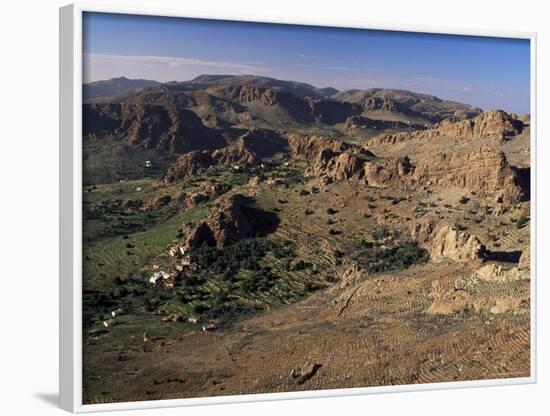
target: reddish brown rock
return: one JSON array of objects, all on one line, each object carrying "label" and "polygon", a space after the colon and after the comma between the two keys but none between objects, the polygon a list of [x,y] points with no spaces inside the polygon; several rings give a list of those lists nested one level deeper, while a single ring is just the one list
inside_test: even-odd
[{"label": "reddish brown rock", "polygon": [[161,179],[162,182],[167,183],[175,182],[176,180],[194,175],[210,167],[214,162],[210,151],[194,151],[185,154],[177,159],[168,169]]},{"label": "reddish brown rock", "polygon": [[241,239],[248,238],[258,235],[265,235],[275,230],[279,221],[275,214],[261,210],[250,205],[250,200],[242,195],[237,194],[221,202],[218,210],[211,215],[188,233],[186,240],[186,246],[190,248],[195,248],[200,247],[204,244],[221,248],[233,244]]},{"label": "reddish brown rock", "polygon": [[528,188],[528,182],[519,171],[509,165],[503,151],[486,148],[479,148],[469,153],[449,152],[439,152],[419,160],[416,164],[413,177],[417,184],[432,186],[454,186],[464,188],[477,193],[481,196],[491,197],[496,196],[502,199],[504,203],[515,203],[527,199],[529,195]]},{"label": "reddish brown rock", "polygon": [[447,137],[453,139],[471,141],[469,140],[492,141],[501,143],[511,139],[522,132],[524,127],[524,123],[518,119],[503,111],[499,110],[488,110],[471,119],[460,120],[455,117],[450,117],[435,125],[431,128],[423,131],[405,132],[390,134],[383,134],[375,137],[368,142],[368,147],[373,147],[384,144],[393,144],[413,140],[429,140],[438,137]]}]

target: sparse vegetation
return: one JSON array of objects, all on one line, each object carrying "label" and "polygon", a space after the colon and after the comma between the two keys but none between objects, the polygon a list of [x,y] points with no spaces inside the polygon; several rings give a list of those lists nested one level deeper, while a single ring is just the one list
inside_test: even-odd
[{"label": "sparse vegetation", "polygon": [[525,216],[522,216],[517,219],[516,226],[517,229],[520,229],[526,226],[529,222],[529,217]]},{"label": "sparse vegetation", "polygon": [[[429,140],[392,142],[397,134],[426,129],[453,113],[453,103],[444,101],[445,111],[437,111],[438,101],[416,106],[415,116],[397,111],[423,96],[393,102],[389,92],[371,92],[355,104],[346,103],[347,91],[339,93],[338,111],[332,111],[333,100],[318,92],[303,106],[285,108],[301,100],[282,84],[260,107],[225,94],[232,82],[224,80],[221,88],[202,89],[201,82],[180,90],[179,84],[161,86],[176,93],[182,104],[169,115],[126,120],[137,137],[84,137],[84,180],[83,323],[85,367],[94,369],[84,375],[86,397],[103,401],[127,399],[123,391],[138,378],[148,399],[180,394],[232,394],[241,390],[250,394],[268,386],[280,390],[322,376],[303,387],[352,385],[355,381],[413,383],[437,378],[446,381],[482,374],[508,375],[497,354],[506,351],[506,367],[523,373],[519,357],[528,357],[529,284],[526,269],[515,269],[529,242],[529,202],[495,198],[491,163],[479,163],[490,187],[473,192],[468,187],[485,187],[483,177],[471,181],[463,166],[443,171],[455,161],[454,152],[471,152],[471,141],[437,136],[437,149],[449,154],[442,163],[432,152]],[[238,193],[254,202],[245,206],[273,214],[278,223],[266,232],[242,210],[222,208]],[[515,174],[524,175],[526,154],[517,151],[526,141],[521,138],[503,146],[487,139],[486,146],[507,155],[511,146]],[[273,363],[292,362],[292,366],[329,356],[331,373],[303,368],[274,368],[268,379],[258,372]],[[349,365],[348,353],[357,353],[364,362],[392,377],[384,379]],[[398,109],[390,114],[376,108],[350,120],[344,112],[377,104],[380,97],[385,105]],[[475,272],[492,273],[493,267],[504,275],[513,270],[514,280],[469,279]],[[159,124],[185,113],[189,120],[166,126],[150,126],[150,119]],[[483,344],[483,360],[462,359]],[[255,101],[259,92],[250,93],[244,88],[237,96]],[[319,342],[326,354],[311,354],[312,343]],[[354,120],[377,127],[350,128]],[[135,103],[155,101],[157,92]],[[167,126],[174,135],[156,137]],[[348,374],[331,374],[341,364]],[[512,343],[500,338],[514,330]],[[466,371],[457,372],[453,362],[460,362]],[[402,367],[395,357],[413,361]],[[155,108],[171,105],[174,95]],[[178,364],[177,376],[172,375],[174,361]],[[435,107],[428,116],[420,109]],[[279,90],[289,95],[278,101]],[[277,102],[276,112],[266,102]],[[104,118],[113,110],[104,106]],[[260,312],[267,316],[247,320]],[[308,122],[294,120],[298,115]]]},{"label": "sparse vegetation", "polygon": [[410,266],[427,262],[429,259],[429,255],[427,251],[416,243],[410,242],[406,242],[392,247],[382,247],[368,244],[362,244],[361,250],[353,256],[355,260],[370,273],[378,273],[393,270],[398,270],[410,267]]}]

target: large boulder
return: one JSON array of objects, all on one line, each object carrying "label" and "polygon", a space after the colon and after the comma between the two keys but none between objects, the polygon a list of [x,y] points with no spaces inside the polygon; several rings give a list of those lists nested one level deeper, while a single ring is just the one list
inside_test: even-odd
[{"label": "large boulder", "polygon": [[413,222],[410,229],[411,239],[429,251],[431,260],[436,262],[447,260],[451,260],[460,262],[481,261],[485,258],[486,248],[477,237],[457,228],[455,225],[442,222],[435,216],[429,215],[418,219]]},{"label": "large boulder", "polygon": [[464,231],[460,231],[453,225],[443,225],[434,232],[432,243],[430,249],[430,256],[433,261],[441,261],[447,259],[461,262],[482,261],[486,251],[485,246],[480,242],[478,238]]}]

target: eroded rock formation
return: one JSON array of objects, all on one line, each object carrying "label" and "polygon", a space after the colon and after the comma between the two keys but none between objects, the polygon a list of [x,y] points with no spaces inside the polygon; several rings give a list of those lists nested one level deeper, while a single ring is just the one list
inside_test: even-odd
[{"label": "eroded rock formation", "polygon": [[437,186],[454,186],[464,188],[484,196],[500,198],[505,203],[515,203],[527,199],[529,195],[526,180],[518,170],[508,164],[506,157],[502,151],[488,148],[478,148],[469,153],[449,152],[439,152],[419,160],[416,164],[413,177],[415,182],[420,185]]},{"label": "eroded rock formation", "polygon": [[214,161],[212,157],[212,153],[209,151],[192,151],[178,158],[168,169],[161,179],[162,182],[167,183],[172,183],[179,179],[191,176],[213,165]]},{"label": "eroded rock formation", "polygon": [[511,139],[522,132],[524,127],[524,123],[518,119],[503,111],[499,110],[490,110],[482,113],[472,119],[461,120],[455,117],[450,117],[433,126],[432,128],[423,131],[405,132],[390,134],[383,134],[375,137],[368,142],[369,147],[373,147],[384,144],[393,144],[417,139],[426,140],[433,139],[439,137],[446,137],[464,141],[477,140],[485,141],[488,140],[501,143]]},{"label": "eroded rock formation", "polygon": [[117,140],[125,138],[130,145],[145,149],[154,149],[172,154],[182,153],[198,149],[214,149],[224,146],[225,140],[216,132],[203,125],[199,117],[192,111],[186,109],[156,105],[110,104],[84,104],[83,109],[83,138],[88,139],[97,138],[101,139],[108,138]]},{"label": "eroded rock formation", "polygon": [[482,261],[486,253],[486,247],[481,243],[477,237],[464,230],[460,230],[457,226],[439,221],[435,216],[426,216],[415,221],[411,227],[411,238],[429,251],[431,260],[437,262],[445,260],[450,260],[460,262]]},{"label": "eroded rock formation", "polygon": [[252,206],[250,199],[242,195],[237,194],[221,202],[218,209],[206,219],[193,229],[189,230],[184,244],[189,248],[196,248],[200,247],[204,244],[221,248],[233,244],[241,239],[253,237],[257,235],[264,235],[272,232],[277,228],[279,220],[274,213],[261,210]]},{"label": "eroded rock formation", "polygon": [[339,153],[353,149],[355,146],[342,141],[323,136],[310,136],[294,133],[288,134],[288,144],[293,157],[297,159],[304,160],[310,162],[315,162],[322,151],[330,151],[335,153]]},{"label": "eroded rock formation", "polygon": [[211,166],[216,165],[237,165],[240,167],[249,167],[259,165],[263,157],[270,157],[286,149],[286,141],[273,131],[261,129],[253,129],[238,138],[232,143],[222,148],[211,151],[198,151],[190,152],[178,158],[169,168],[166,173],[161,179],[162,182],[169,183],[197,174]]}]

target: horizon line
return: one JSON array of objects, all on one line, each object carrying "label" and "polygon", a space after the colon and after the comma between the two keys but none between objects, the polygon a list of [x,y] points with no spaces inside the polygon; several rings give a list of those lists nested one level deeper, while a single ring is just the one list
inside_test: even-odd
[{"label": "horizon line", "polygon": [[[106,79],[100,79],[93,81],[81,83],[83,86],[101,82],[105,82],[120,79],[124,79],[132,81],[148,81],[155,82],[159,84],[184,83],[192,81],[203,76],[222,77],[232,77],[236,78],[243,77],[253,77],[269,79],[286,82],[291,82],[305,84],[316,89],[326,89],[331,88],[337,91],[337,93],[352,91],[390,90],[407,92],[424,95],[437,98],[449,102],[467,105],[480,109],[483,111],[492,110],[498,110],[502,108],[484,108],[475,104],[468,103],[446,98],[431,93],[402,88],[390,87],[373,87],[365,89],[361,88],[357,88],[339,89],[330,85],[322,87],[320,87],[309,82],[291,79],[284,79],[261,75],[251,73],[247,74],[214,74],[204,73],[189,79],[178,80],[162,81],[149,78],[131,78],[124,75],[117,76]],[[510,111],[502,110],[507,112],[510,113]],[[331,96],[326,97],[330,98]]]}]

